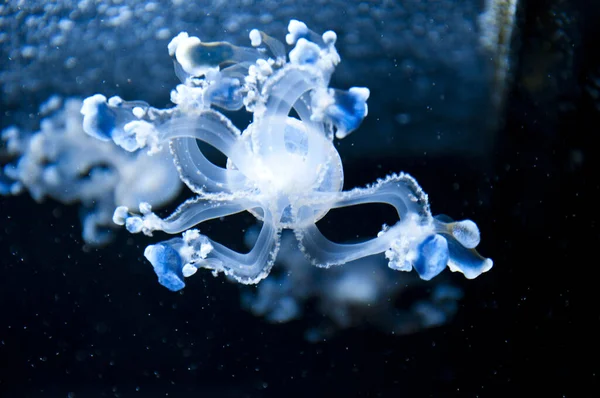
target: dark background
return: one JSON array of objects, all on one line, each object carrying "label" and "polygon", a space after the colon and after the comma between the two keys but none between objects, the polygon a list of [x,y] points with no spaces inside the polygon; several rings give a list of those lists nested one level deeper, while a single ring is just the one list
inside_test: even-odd
[{"label": "dark background", "polygon": [[[482,233],[481,253],[494,259],[494,269],[475,280],[467,281],[459,275],[451,276],[466,292],[457,316],[445,326],[399,338],[364,328],[344,331],[321,343],[307,343],[302,336],[310,319],[274,326],[240,309],[237,286],[199,271],[183,292],[174,294],[159,286],[142,255],[144,246],[151,241],[120,231],[116,242],[103,249],[82,250],[77,210],[50,201],[38,206],[27,196],[0,199],[0,397],[278,397],[282,396],[385,397],[600,397],[598,382],[598,289],[594,277],[599,264],[597,249],[600,245],[597,211],[599,185],[595,139],[598,133],[599,103],[594,97],[594,79],[600,79],[598,8],[577,1],[566,7],[577,19],[577,30],[564,31],[566,42],[553,41],[560,27],[547,11],[551,4],[564,4],[559,1],[527,2],[522,12],[513,81],[507,97],[504,123],[487,163],[463,158],[383,158],[375,162],[345,163],[346,187],[360,186],[393,171],[403,170],[412,173],[429,194],[434,212],[476,220]],[[535,87],[531,75],[542,73],[555,83]]]}]

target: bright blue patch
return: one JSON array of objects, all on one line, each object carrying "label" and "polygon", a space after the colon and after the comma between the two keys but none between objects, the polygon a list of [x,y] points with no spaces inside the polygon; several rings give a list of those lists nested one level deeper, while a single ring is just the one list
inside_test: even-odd
[{"label": "bright blue patch", "polygon": [[448,243],[446,239],[437,233],[436,235],[430,235],[419,245],[418,250],[419,255],[413,266],[423,280],[430,280],[444,270],[449,260],[449,254]]}]

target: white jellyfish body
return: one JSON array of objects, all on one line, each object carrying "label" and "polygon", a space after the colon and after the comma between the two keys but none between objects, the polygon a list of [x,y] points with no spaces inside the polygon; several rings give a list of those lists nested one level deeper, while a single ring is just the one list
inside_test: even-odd
[{"label": "white jellyfish body", "polygon": [[[479,231],[472,221],[454,222],[432,218],[426,195],[414,179],[405,173],[391,175],[370,186],[344,191],[342,163],[334,144],[334,138],[343,138],[356,129],[367,114],[368,89],[357,86],[346,91],[329,88],[330,78],[340,58],[335,48],[336,35],[332,31],[319,35],[309,30],[301,21],[291,21],[286,41],[292,47],[287,58],[280,42],[255,29],[250,32],[251,48],[238,47],[226,42],[206,43],[185,33],[179,34],[169,45],[169,53],[174,59],[176,72],[182,83],[170,94],[175,107],[157,110],[142,102],[127,102],[117,97],[107,99],[99,94],[86,99],[82,108],[85,132],[102,140],[111,140],[128,151],[146,150],[153,154],[169,144],[180,179],[198,196],[185,202],[170,217],[159,218],[147,203],[140,203],[139,214],[131,213],[128,207],[118,207],[113,219],[133,233],[143,232],[149,236],[155,231],[184,235],[148,247],[145,253],[163,285],[173,291],[185,287],[184,279],[200,268],[221,272],[242,283],[257,283],[268,275],[278,251],[282,229],[292,230],[298,242],[298,248],[314,265],[327,268],[377,254],[386,256],[390,268],[405,271],[416,270],[423,280],[432,279],[447,266],[472,278],[492,268],[492,260],[481,257],[474,249],[479,240]],[[384,229],[374,238],[360,243],[340,244],[332,242],[322,235],[316,224],[330,209],[368,203],[387,203],[394,207],[398,215],[398,222]],[[224,217],[248,210],[263,224],[251,251],[244,254],[236,252],[200,233],[196,226],[207,220]],[[242,132],[217,108],[233,111],[243,109],[252,113],[252,121]],[[228,159],[225,168],[212,163],[198,147],[197,140],[218,149]]]}]

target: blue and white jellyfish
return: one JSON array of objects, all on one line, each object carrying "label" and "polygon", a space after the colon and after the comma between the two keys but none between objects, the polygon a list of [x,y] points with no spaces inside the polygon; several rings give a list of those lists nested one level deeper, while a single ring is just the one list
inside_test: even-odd
[{"label": "blue and white jellyfish", "polygon": [[[328,268],[375,255],[384,256],[390,269],[401,271],[415,270],[422,279],[429,280],[446,268],[463,273],[468,278],[474,278],[492,268],[492,260],[480,256],[475,249],[480,239],[479,229],[472,220],[457,221],[432,216],[426,194],[411,175],[400,173],[387,176],[366,187],[343,191],[343,167],[333,140],[343,138],[358,128],[368,111],[369,89],[355,86],[346,91],[330,88],[329,81],[340,58],[335,46],[337,35],[330,30],[319,36],[298,20],[291,20],[285,42],[292,48],[287,55],[282,43],[255,29],[249,33],[251,47],[238,47],[226,42],[204,42],[183,32],[167,45],[181,83],[170,94],[175,106],[167,109],[154,108],[143,102],[127,102],[118,97],[107,98],[99,94],[86,98],[82,107],[84,131],[98,139],[113,142],[130,152],[146,151],[151,155],[169,147],[181,179],[197,196],[186,201],[170,216],[161,218],[153,212],[150,203],[140,202],[138,214],[131,212],[129,206],[118,206],[113,217],[114,222],[125,226],[130,232],[151,235],[156,231],[183,235],[147,247],[144,254],[153,266],[161,284],[174,292],[185,287],[184,279],[202,268],[224,274],[241,283],[254,285],[268,276],[278,253],[282,230],[294,232],[298,250],[315,266]],[[332,209],[369,203],[384,203],[395,207],[399,220],[391,226],[385,225],[376,237],[358,243],[342,244],[331,242],[320,231],[316,223]],[[249,253],[239,253],[201,233],[197,226],[208,220],[220,218],[247,211],[263,225]],[[246,110],[252,114],[252,122],[241,132],[218,108],[228,111]],[[227,157],[226,167],[221,167],[211,162],[199,148],[197,140],[211,145]]]},{"label": "blue and white jellyfish", "polygon": [[50,198],[65,204],[80,204],[82,208],[82,236],[87,244],[99,246],[108,242],[112,236],[111,230],[115,228],[112,218],[115,206],[135,206],[141,201],[148,202],[158,207],[171,201],[180,191],[181,183],[167,150],[152,157],[143,152],[130,153],[112,144],[100,142],[85,134],[82,127],[81,99],[70,98],[64,101],[55,95],[40,107],[40,114],[45,116],[40,125],[40,130],[32,133],[13,126],[2,131],[1,136],[4,147],[2,155],[12,161],[0,168],[0,195],[15,195],[27,191],[37,202]]}]

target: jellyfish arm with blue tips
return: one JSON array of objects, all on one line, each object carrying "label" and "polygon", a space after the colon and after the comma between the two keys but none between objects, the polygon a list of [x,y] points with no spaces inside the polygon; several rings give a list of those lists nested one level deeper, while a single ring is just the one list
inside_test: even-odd
[{"label": "jellyfish arm with blue tips", "polygon": [[[250,32],[251,47],[238,47],[226,42],[206,43],[184,32],[175,37],[168,46],[180,84],[171,92],[172,108],[156,109],[143,102],[127,102],[118,97],[107,98],[99,94],[87,98],[83,103],[84,129],[91,136],[114,143],[129,151],[147,150],[151,155],[168,144],[181,180],[198,196],[186,201],[169,217],[159,218],[148,203],[140,203],[138,213],[122,206],[116,209],[113,220],[131,232],[149,235],[156,231],[183,235],[146,247],[145,256],[152,264],[161,284],[173,291],[183,289],[186,279],[201,268],[224,274],[242,284],[255,284],[268,276],[277,255],[282,230],[292,230],[298,242],[298,247],[314,266],[326,268],[377,254],[385,256],[391,269],[402,271],[415,270],[422,279],[429,280],[446,268],[461,272],[468,278],[473,278],[492,268],[492,261],[480,256],[475,249],[479,242],[478,227],[470,220],[456,222],[431,216],[427,196],[412,176],[403,173],[391,175],[367,187],[343,191],[343,172],[341,160],[333,140],[343,138],[357,129],[367,113],[368,88],[355,87],[345,91],[329,87],[330,78],[340,59],[335,47],[337,36],[330,30],[319,36],[300,21],[291,20],[285,42],[292,48],[287,55],[281,42],[255,29]],[[393,225],[384,227],[378,236],[364,242],[349,244],[333,243],[320,233],[316,223],[332,209],[369,203],[386,203],[397,209],[398,221]],[[262,225],[252,249],[247,253],[238,253],[202,234],[198,228],[205,221],[224,217],[245,211],[250,212]],[[252,114],[252,122],[241,132],[220,110],[237,111],[243,108]],[[215,165],[198,149],[197,140],[210,145],[228,157],[225,168]]]}]

